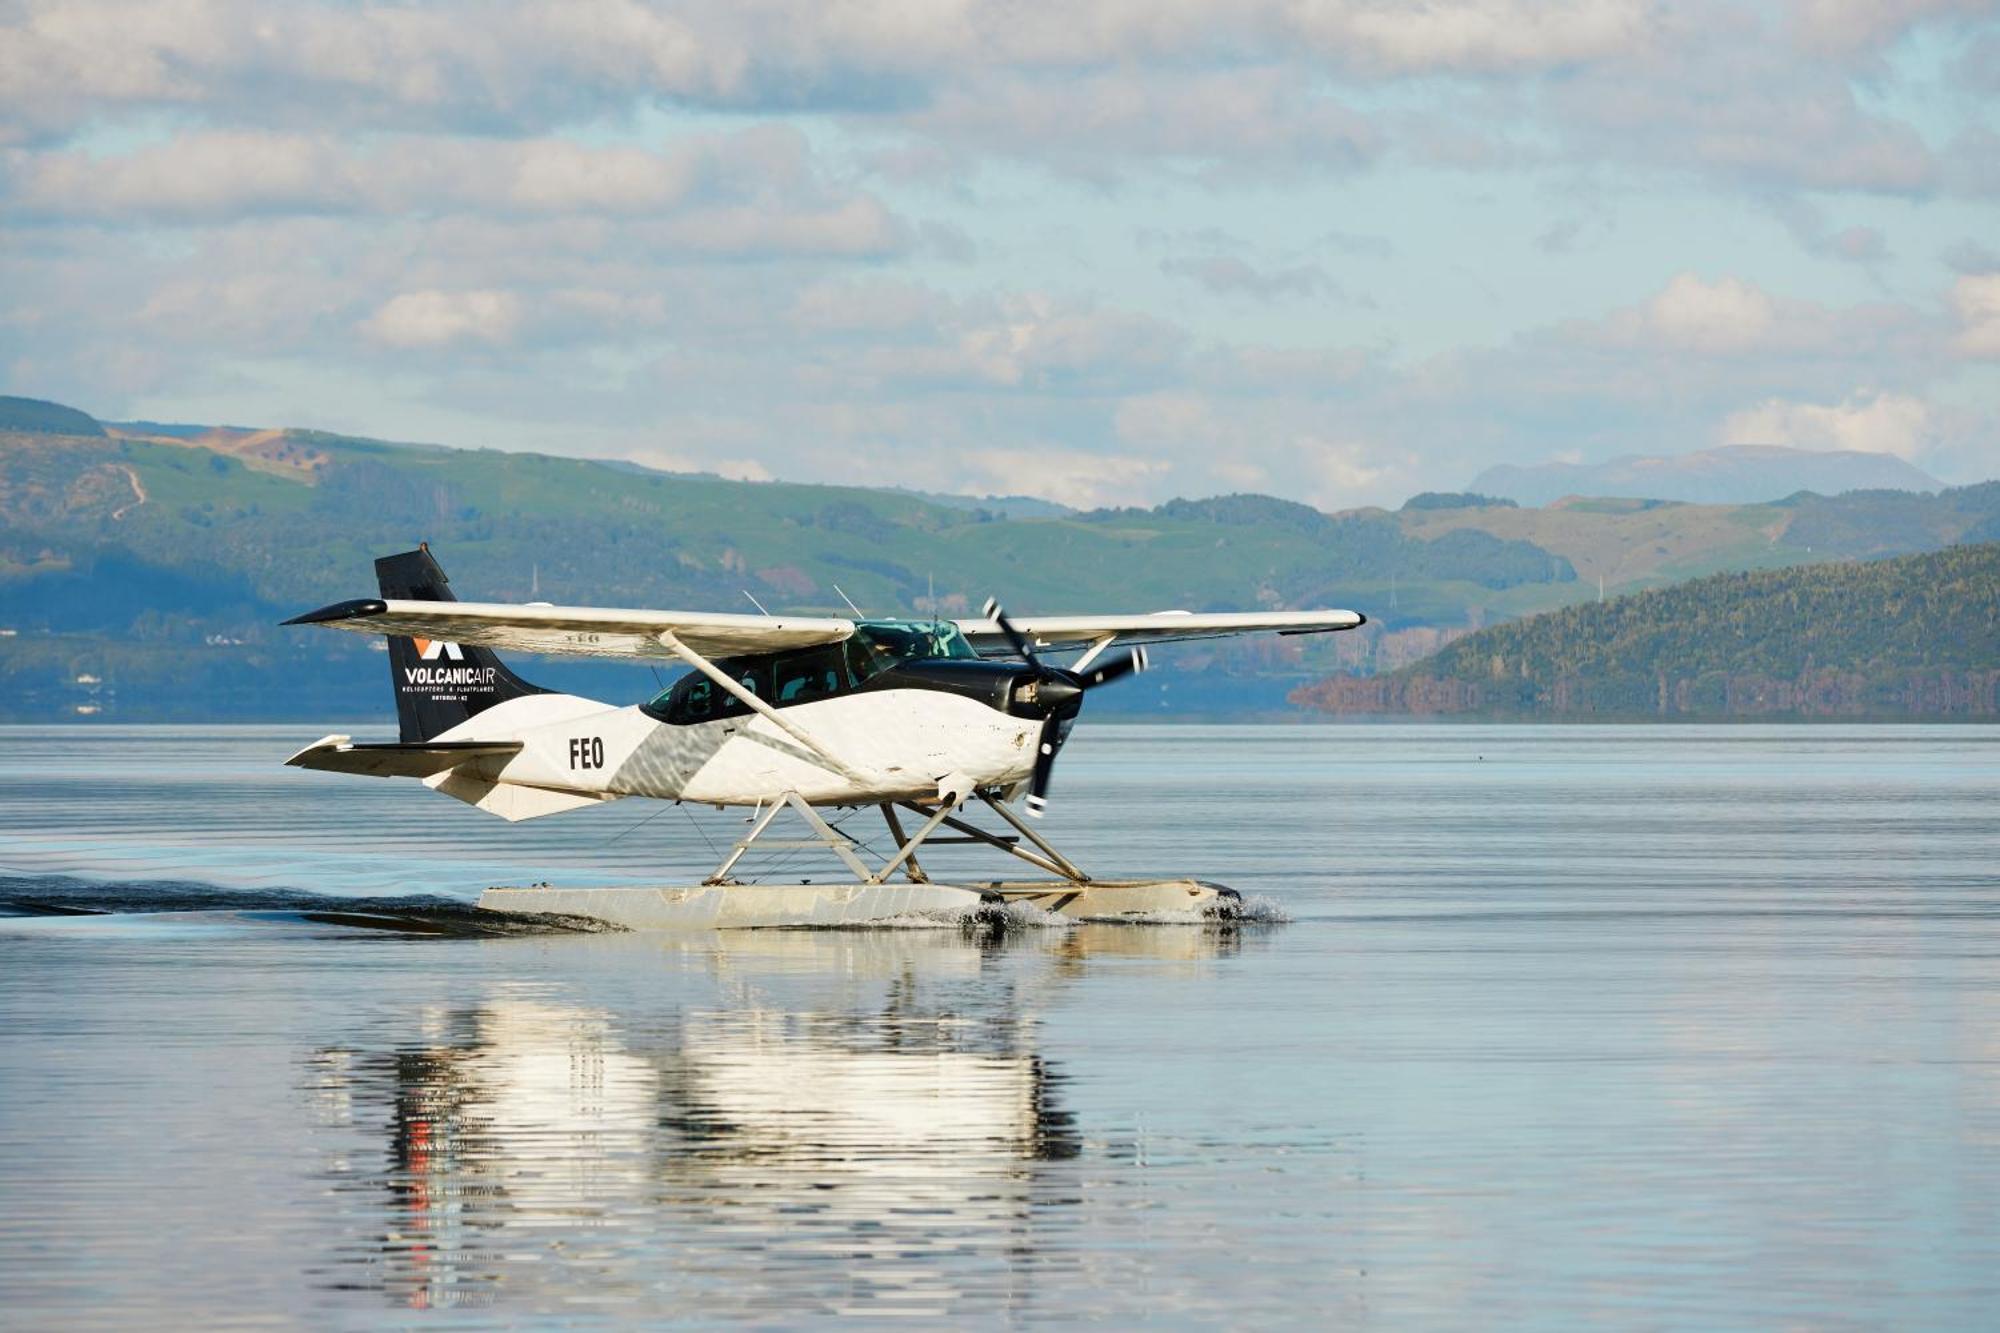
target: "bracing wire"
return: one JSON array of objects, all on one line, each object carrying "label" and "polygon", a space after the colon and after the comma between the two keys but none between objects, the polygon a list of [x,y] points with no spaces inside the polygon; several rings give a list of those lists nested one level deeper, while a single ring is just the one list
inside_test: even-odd
[{"label": "bracing wire", "polygon": [[608,840],[602,845],[607,847],[618,842],[631,833],[643,827],[664,812],[666,807],[659,808]]}]

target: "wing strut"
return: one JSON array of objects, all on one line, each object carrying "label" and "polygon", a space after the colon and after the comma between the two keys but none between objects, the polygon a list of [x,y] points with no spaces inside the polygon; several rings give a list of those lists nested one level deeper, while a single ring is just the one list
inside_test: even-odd
[{"label": "wing strut", "polygon": [[656,636],[661,644],[748,708],[766,718],[805,748],[821,758],[835,771],[852,781],[865,785],[871,780],[852,768],[828,747],[781,714],[778,710],[720,670],[712,662],[680,641],[672,631],[662,631]]}]

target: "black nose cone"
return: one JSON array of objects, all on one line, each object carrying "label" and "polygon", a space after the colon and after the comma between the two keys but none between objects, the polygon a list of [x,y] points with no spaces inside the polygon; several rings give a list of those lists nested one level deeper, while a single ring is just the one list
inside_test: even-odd
[{"label": "black nose cone", "polygon": [[1014,696],[1018,712],[1034,717],[1067,716],[1076,712],[1083,692],[1081,685],[1066,672],[1045,671],[1018,684]]}]

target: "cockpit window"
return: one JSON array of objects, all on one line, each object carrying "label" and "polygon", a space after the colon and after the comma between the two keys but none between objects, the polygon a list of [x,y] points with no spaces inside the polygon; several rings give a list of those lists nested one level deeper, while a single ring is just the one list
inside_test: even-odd
[{"label": "cockpit window", "polygon": [[954,621],[867,621],[857,623],[853,635],[848,642],[849,658],[857,682],[868,679],[881,671],[905,661],[928,659],[977,659],[978,655]]}]

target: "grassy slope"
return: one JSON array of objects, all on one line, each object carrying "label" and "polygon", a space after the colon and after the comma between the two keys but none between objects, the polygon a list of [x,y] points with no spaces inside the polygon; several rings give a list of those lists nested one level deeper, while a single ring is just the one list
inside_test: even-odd
[{"label": "grassy slope", "polygon": [[1675,504],[1628,512],[1609,512],[1591,505],[1542,509],[1491,509],[1431,511],[1420,516],[1412,530],[1425,537],[1468,527],[1534,543],[1569,559],[1592,592],[1600,575],[1610,589],[1651,586],[1726,568],[1749,568],[1798,563],[1811,555],[1783,541],[1794,512],[1774,505],[1715,506]]}]

